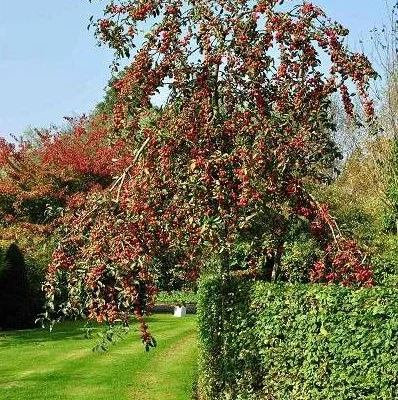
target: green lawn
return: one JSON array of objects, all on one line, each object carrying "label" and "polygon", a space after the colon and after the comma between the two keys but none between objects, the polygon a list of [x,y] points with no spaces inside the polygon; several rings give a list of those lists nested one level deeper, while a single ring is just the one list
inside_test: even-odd
[{"label": "green lawn", "polygon": [[107,400],[139,399],[154,400],[187,400],[191,398],[192,384],[195,375],[197,351],[196,346],[196,330],[195,317],[190,315],[184,318],[176,318],[170,315],[159,314],[148,318],[151,330],[158,341],[158,347],[146,353],[137,333],[132,329],[128,336],[104,353],[93,353],[91,349],[96,341],[84,339],[82,329],[83,324],[78,322],[63,323],[55,327],[53,333],[40,329],[5,333],[0,332],[0,400],[7,400],[44,400],[68,399]]}]

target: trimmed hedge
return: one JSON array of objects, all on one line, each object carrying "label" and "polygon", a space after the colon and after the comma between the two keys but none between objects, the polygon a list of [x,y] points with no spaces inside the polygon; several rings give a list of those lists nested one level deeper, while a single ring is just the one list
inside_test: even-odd
[{"label": "trimmed hedge", "polygon": [[398,290],[393,287],[376,287],[368,289],[345,288],[340,286],[275,284],[261,282],[232,280],[222,285],[220,278],[208,278],[200,284],[198,306],[199,348],[199,376],[198,383],[199,399],[206,400],[232,399],[241,400],[268,399],[293,400],[389,400],[398,399]]},{"label": "trimmed hedge", "polygon": [[184,291],[163,291],[159,292],[156,296],[156,302],[164,304],[176,305],[184,303],[187,304],[197,304],[197,294],[192,291]]}]

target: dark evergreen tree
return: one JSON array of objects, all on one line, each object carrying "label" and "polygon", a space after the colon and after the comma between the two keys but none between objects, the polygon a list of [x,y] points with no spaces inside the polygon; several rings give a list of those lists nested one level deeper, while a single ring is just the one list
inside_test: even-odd
[{"label": "dark evergreen tree", "polygon": [[0,273],[0,327],[3,329],[18,329],[30,327],[34,325],[34,309],[31,300],[28,276],[24,258],[22,253],[17,244],[13,243],[9,247],[3,258]]}]

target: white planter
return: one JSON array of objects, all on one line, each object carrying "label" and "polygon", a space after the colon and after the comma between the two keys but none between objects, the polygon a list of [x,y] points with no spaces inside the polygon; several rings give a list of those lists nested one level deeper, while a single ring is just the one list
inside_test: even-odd
[{"label": "white planter", "polygon": [[186,314],[186,307],[184,306],[175,306],[174,309],[174,316],[177,317],[184,317]]}]

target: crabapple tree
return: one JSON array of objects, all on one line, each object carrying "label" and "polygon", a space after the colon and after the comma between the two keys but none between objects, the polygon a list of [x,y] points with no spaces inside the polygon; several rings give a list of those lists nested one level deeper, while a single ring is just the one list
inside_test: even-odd
[{"label": "crabapple tree", "polygon": [[[332,97],[339,93],[347,114],[355,120],[357,112],[351,94],[356,93],[365,119],[371,124],[373,117],[373,106],[367,92],[369,80],[376,75],[365,55],[349,52],[342,42],[348,32],[341,25],[331,22],[320,8],[308,2],[272,0],[145,0],[108,1],[103,17],[94,24],[98,39],[115,50],[115,66],[122,57],[131,57],[131,62],[114,85],[117,95],[113,113],[112,139],[128,138],[131,162],[117,178],[109,191],[99,191],[88,197],[82,207],[70,216],[65,226],[67,234],[56,252],[48,271],[45,289],[50,311],[56,301],[60,282],[67,282],[67,300],[60,305],[63,314],[84,313],[94,320],[128,324],[128,317],[133,313],[141,322],[142,338],[147,346],[153,345],[153,339],[141,317],[151,305],[155,293],[154,272],[166,256],[172,259],[175,272],[186,279],[196,279],[209,254],[218,254],[221,275],[231,274],[231,251],[238,238],[245,236],[250,247],[245,274],[265,279],[277,279],[286,233],[293,222],[305,219],[308,228],[324,249],[323,256],[315,262],[309,275],[313,281],[368,285],[372,284],[372,273],[356,244],[342,236],[326,205],[317,203],[307,188],[312,184],[329,180],[338,151],[330,136],[335,128],[329,112]],[[161,98],[162,107],[158,113],[148,113],[155,95]]]}]

